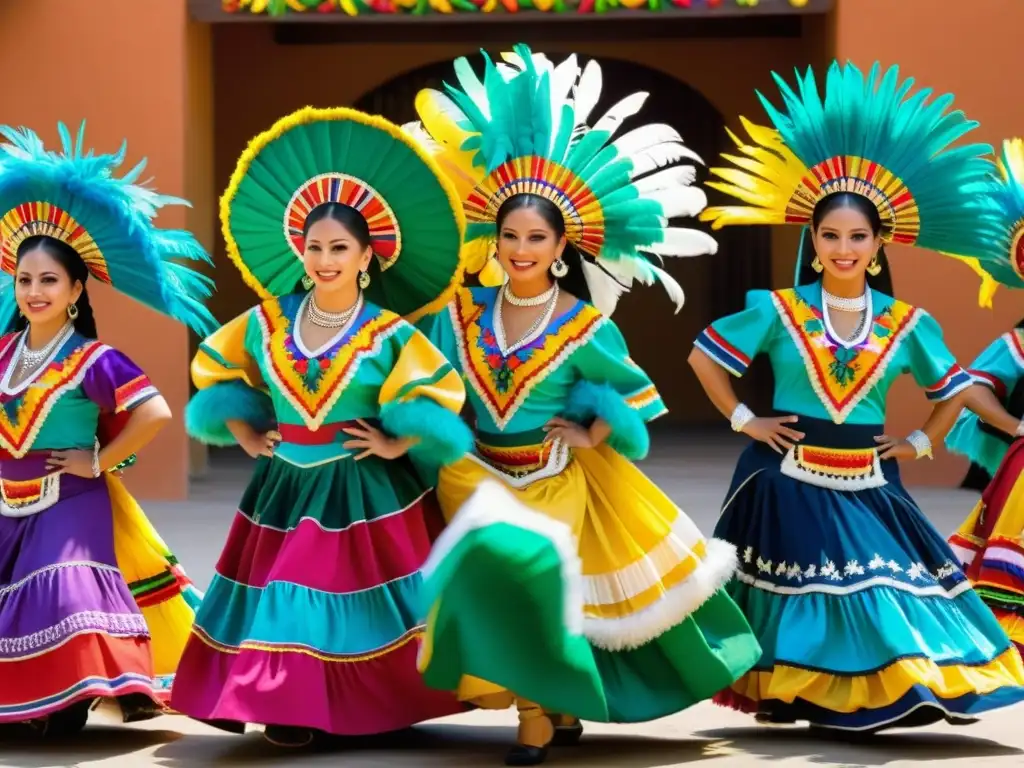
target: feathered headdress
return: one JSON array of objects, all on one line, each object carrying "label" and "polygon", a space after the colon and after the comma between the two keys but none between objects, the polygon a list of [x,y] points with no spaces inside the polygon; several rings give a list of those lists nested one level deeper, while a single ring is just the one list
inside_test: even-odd
[{"label": "feathered headdress", "polygon": [[876,206],[883,224],[883,240],[958,254],[982,237],[990,236],[994,225],[992,207],[977,198],[989,175],[991,146],[975,143],[950,149],[951,144],[978,126],[958,111],[948,111],[954,97],[948,93],[931,100],[931,89],[922,89],[911,95],[913,79],[900,80],[897,66],[883,72],[876,62],[866,77],[852,64],[833,63],[828,71],[822,101],[812,70],[797,75],[796,92],[774,73],[785,107],[777,110],[761,93],[757,93],[775,129],[755,125],[740,117],[752,143],[748,144],[729,132],[741,155],[722,154],[734,167],[710,169],[721,181],[708,181],[708,185],[742,201],[747,205],[709,208],[700,216],[716,228],[737,224],[809,224],[814,207],[823,197],[842,190],[865,196]]},{"label": "feathered headdress", "polygon": [[496,214],[503,201],[523,192],[543,196],[557,205],[565,220],[567,240],[581,253],[586,277],[596,307],[610,315],[620,295],[636,280],[647,285],[660,280],[679,308],[684,300],[679,284],[659,266],[661,257],[706,255],[717,251],[715,239],[700,231],[669,226],[670,218],[697,215],[707,204],[705,193],[693,184],[697,172],[693,165],[675,165],[680,161],[702,162],[671,126],[658,124],[640,127],[614,138],[623,121],[639,112],[648,95],[638,92],[618,102],[599,119],[590,119],[601,93],[602,77],[599,65],[591,60],[581,72],[574,54],[555,67],[544,55],[534,54],[526,45],[518,45],[496,65],[484,52],[485,68],[482,82],[464,57],[454,63],[457,85],[445,84],[445,92],[429,89],[419,92],[415,104],[421,121],[404,127],[427,146],[460,191],[467,220],[466,245],[468,271],[481,272],[490,265],[496,237]]},{"label": "feathered headdress", "polygon": [[345,108],[322,109],[307,107],[286,116],[252,140],[240,158],[220,205],[221,224],[229,255],[249,285],[264,299],[294,291],[303,275],[304,227],[307,216],[319,205],[333,201],[355,208],[367,221],[373,255],[371,283],[365,291],[370,300],[412,320],[445,306],[463,275],[460,248],[466,222],[455,189],[419,144],[386,119]]},{"label": "feathered headdress", "polygon": [[1018,289],[1024,287],[1024,139],[1014,138],[1003,141],[1002,151],[996,160],[996,170],[985,189],[985,196],[994,208],[996,217],[995,227],[987,237],[982,236],[970,244],[966,250],[948,253],[969,265],[982,280],[979,295],[979,305],[990,309],[994,294],[1000,284]]},{"label": "feathered headdress", "polygon": [[58,125],[63,152],[47,151],[38,135],[26,128],[0,127],[0,134],[8,142],[0,145],[0,269],[4,274],[4,285],[0,286],[0,321],[7,327],[17,311],[11,277],[15,274],[18,247],[28,237],[43,234],[67,243],[80,255],[93,277],[153,309],[186,324],[204,336],[218,325],[203,303],[212,293],[214,282],[177,259],[211,262],[209,255],[190,232],[157,228],[152,221],[164,205],[190,205],[185,200],[160,194],[137,183],[146,165],[145,159],[121,177],[114,175],[126,158],[126,143],[114,154],[97,154],[83,149],[84,121],[74,141],[64,123]]}]

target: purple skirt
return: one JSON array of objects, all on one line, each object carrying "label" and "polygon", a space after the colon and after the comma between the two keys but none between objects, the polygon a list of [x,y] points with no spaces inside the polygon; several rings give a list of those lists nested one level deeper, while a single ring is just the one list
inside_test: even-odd
[{"label": "purple skirt", "polygon": [[0,655],[5,681],[0,688],[0,723],[40,718],[82,700],[142,693],[155,699],[148,628],[115,562],[112,508],[105,480],[60,474],[58,490],[37,481],[46,476],[45,456],[40,455],[0,462],[5,515],[56,500],[50,507],[21,517],[0,516]]}]

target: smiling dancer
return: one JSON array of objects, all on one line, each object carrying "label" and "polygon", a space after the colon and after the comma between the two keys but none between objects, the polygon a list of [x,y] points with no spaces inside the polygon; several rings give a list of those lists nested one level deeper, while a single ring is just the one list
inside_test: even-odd
[{"label": "smiling dancer", "polygon": [[61,124],[62,153],[47,151],[36,134],[26,129],[0,128],[7,143],[0,145],[0,320],[15,331],[0,337],[0,681],[0,723],[19,723],[46,737],[66,736],[81,729],[98,699],[116,699],[126,721],[145,719],[163,711],[200,596],[116,475],[171,419],[169,407],[147,376],[124,354],[98,341],[87,283],[91,277],[205,334],[217,325],[202,305],[213,284],[174,258],[210,260],[191,233],[156,228],[151,221],[163,205],[185,203],[136,185],[145,163],[118,177],[127,150],[97,156],[83,146],[84,123],[75,141]]},{"label": "smiling dancer", "polygon": [[212,444],[242,446],[257,462],[187,647],[173,693],[173,707],[188,715],[241,731],[246,723],[265,724],[265,738],[280,746],[307,746],[324,735],[376,735],[464,709],[454,697],[425,687],[415,661],[427,605],[422,596],[420,568],[441,523],[433,495],[411,460],[422,461],[421,470],[458,458],[471,446],[471,435],[458,416],[466,394],[460,377],[427,338],[402,318],[445,305],[461,276],[460,245],[465,223],[457,198],[431,162],[395,125],[350,109],[306,109],[285,117],[251,142],[239,161],[221,205],[223,229],[232,260],[263,301],[204,340],[192,364],[193,379],[199,390],[185,413],[190,435]]},{"label": "smiling dancer", "polygon": [[[816,727],[864,732],[942,721],[971,722],[982,712],[1024,700],[1024,666],[1015,648],[956,566],[956,557],[902,486],[897,461],[930,457],[932,443],[942,437],[972,381],[943,343],[941,329],[928,312],[895,299],[876,282],[885,279],[884,243],[899,243],[955,253],[994,227],[994,213],[978,195],[990,169],[984,144],[949,149],[949,144],[975,128],[960,112],[949,112],[950,95],[929,101],[930,91],[912,92],[912,81],[899,81],[898,70],[873,67],[866,77],[852,65],[831,65],[822,100],[812,71],[799,76],[795,92],[777,76],[786,111],[761,98],[775,129],[744,123],[752,144],[734,138],[741,156],[725,156],[734,166],[712,171],[724,181],[709,183],[746,204],[707,210],[713,225],[790,223],[805,226],[795,289],[751,292],[745,311],[715,321],[699,337],[689,359],[710,399],[737,430],[753,438],[739,460],[716,533],[742,551],[742,566],[730,592],[744,610],[765,651],[759,663],[717,699],[772,722],[807,721]],[[936,408],[923,426],[904,439],[883,435],[888,391],[898,376],[909,372]],[[736,399],[729,375],[741,376],[757,354],[768,354],[775,376],[774,412],[757,416]]]},{"label": "smiling dancer", "polygon": [[462,188],[474,267],[492,253],[508,279],[501,288],[464,288],[431,323],[431,336],[466,377],[477,430],[474,454],[441,470],[437,493],[449,525],[430,556],[428,589],[435,600],[421,661],[426,681],[487,709],[517,706],[520,722],[517,741],[505,757],[508,765],[534,765],[545,761],[550,744],[575,744],[582,732],[578,718],[609,722],[640,722],[676,713],[727,686],[752,665],[761,652],[736,606],[721,589],[736,569],[736,550],[722,541],[705,539],[693,522],[631,463],[648,452],[647,423],[666,411],[652,381],[631,358],[621,332],[609,318],[619,295],[635,281],[664,284],[679,307],[683,291],[656,263],[658,256],[693,256],[715,252],[715,241],[700,231],[667,226],[670,218],[695,215],[707,202],[702,191],[692,186],[697,158],[669,125],[645,125],[613,139],[617,127],[641,108],[648,94],[634,93],[591,122],[590,113],[600,97],[601,69],[593,60],[581,72],[574,55],[557,65],[519,45],[498,66],[486,58],[482,85],[466,59],[455,62],[457,85],[421,93],[416,102],[423,125],[411,126]]}]

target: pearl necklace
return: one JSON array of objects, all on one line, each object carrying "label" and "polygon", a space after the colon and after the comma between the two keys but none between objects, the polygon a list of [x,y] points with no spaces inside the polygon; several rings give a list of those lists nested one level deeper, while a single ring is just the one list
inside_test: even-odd
[{"label": "pearl necklace", "polygon": [[840,297],[830,293],[822,286],[822,298],[824,303],[829,307],[840,311],[853,312],[863,312],[867,306],[867,291],[858,297],[852,298]]},{"label": "pearl necklace", "polygon": [[506,283],[503,288],[503,294],[505,301],[514,306],[521,307],[530,307],[543,305],[549,300],[556,289],[557,284],[553,284],[548,290],[541,294],[531,297],[521,297],[517,296],[512,292],[510,284]]},{"label": "pearl necklace", "polygon": [[311,323],[322,328],[335,329],[344,327],[354,318],[363,305],[362,292],[358,296],[357,301],[348,309],[339,313],[327,312],[318,307],[311,292],[306,307],[306,314]]},{"label": "pearl necklace", "polygon": [[499,300],[495,302],[493,323],[496,342],[502,355],[506,357],[536,339],[549,323],[554,313],[559,297],[559,288],[556,283],[550,292],[547,305],[523,336],[511,346],[506,347],[502,308],[503,302]]},{"label": "pearl necklace", "polygon": [[38,350],[31,350],[27,347],[28,329],[23,333],[20,342],[17,355],[19,373],[26,374],[36,369],[50,356],[54,349],[64,344],[74,331],[73,323],[67,323],[45,346]]}]

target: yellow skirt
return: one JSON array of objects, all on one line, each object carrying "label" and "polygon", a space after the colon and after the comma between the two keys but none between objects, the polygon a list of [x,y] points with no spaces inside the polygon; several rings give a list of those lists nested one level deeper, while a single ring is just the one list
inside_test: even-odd
[{"label": "yellow skirt", "polygon": [[[633,464],[605,445],[592,449],[577,450],[565,469],[553,477],[537,480],[524,487],[515,487],[504,475],[471,455],[441,470],[436,490],[445,519],[449,523],[484,480],[497,480],[526,507],[569,526],[576,541],[581,564],[584,613],[583,634],[595,647],[616,651],[640,647],[683,621],[732,578],[736,565],[736,550],[726,542],[705,539],[692,521]],[[511,694],[498,686],[465,676],[458,689],[459,697],[485,707],[505,708],[511,704]]]},{"label": "yellow skirt", "polygon": [[195,612],[202,598],[138,504],[118,477],[107,473],[106,478],[114,521],[114,541],[116,562],[140,609],[150,632],[154,669],[159,695],[165,700],[169,697],[171,685],[195,617]]}]

